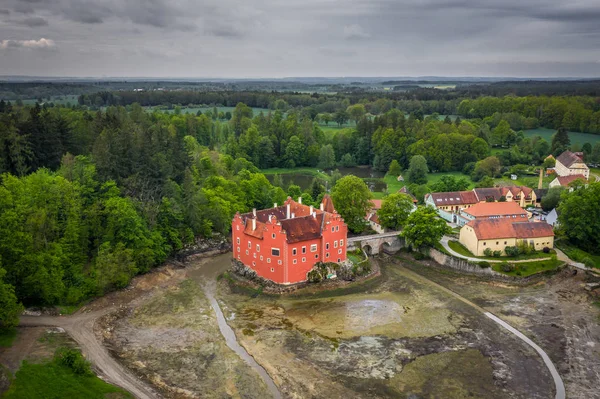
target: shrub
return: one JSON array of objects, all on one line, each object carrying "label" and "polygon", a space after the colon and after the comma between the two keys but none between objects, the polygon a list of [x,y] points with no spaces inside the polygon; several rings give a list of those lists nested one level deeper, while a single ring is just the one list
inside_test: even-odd
[{"label": "shrub", "polygon": [[544,247],[542,250],[543,252],[547,254],[550,253],[551,249],[548,247]]},{"label": "shrub", "polygon": [[501,256],[502,252],[501,250],[497,250],[493,251],[493,257],[496,257],[497,258]]},{"label": "shrub", "polygon": [[512,257],[514,257],[518,256],[520,251],[518,247],[516,246],[506,246],[504,250],[507,256]]},{"label": "shrub", "polygon": [[486,261],[480,261],[478,264],[480,268],[488,268],[490,267],[490,263]]},{"label": "shrub", "polygon": [[484,251],[484,255],[488,257],[491,257],[492,255],[492,250],[490,248],[486,248]]},{"label": "shrub", "polygon": [[426,255],[423,254],[419,252],[415,252],[413,256],[415,260],[422,260],[426,259]]},{"label": "shrub", "polygon": [[510,264],[507,262],[502,262],[500,266],[501,270],[506,273],[511,272],[515,270],[514,266]]},{"label": "shrub", "polygon": [[322,277],[320,272],[317,270],[312,270],[307,274],[307,278],[309,282],[313,283],[317,283],[322,281]]},{"label": "shrub", "polygon": [[91,371],[90,363],[84,358],[80,352],[74,349],[66,348],[63,347],[58,349],[55,353],[54,358],[57,363],[72,370],[75,374],[80,375],[93,375]]},{"label": "shrub", "polygon": [[594,260],[589,257],[585,257],[581,259],[581,263],[583,263],[586,267],[591,268],[595,267],[595,263]]}]

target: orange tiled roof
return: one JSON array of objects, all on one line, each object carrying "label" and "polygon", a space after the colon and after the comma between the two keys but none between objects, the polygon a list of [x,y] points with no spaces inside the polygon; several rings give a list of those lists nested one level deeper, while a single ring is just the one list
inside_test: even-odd
[{"label": "orange tiled roof", "polygon": [[477,238],[481,240],[507,238],[525,239],[530,238],[554,236],[553,228],[549,224],[541,222],[516,222],[508,218],[502,218],[494,219],[484,218],[471,221],[465,225],[473,228]]},{"label": "orange tiled roof", "polygon": [[521,215],[526,218],[527,212],[520,207],[516,202],[480,202],[462,211],[477,218],[480,217],[496,216]]},{"label": "orange tiled roof", "polygon": [[382,204],[382,200],[378,199],[374,199],[370,201],[374,204],[373,205],[372,209],[376,210],[381,209]]}]

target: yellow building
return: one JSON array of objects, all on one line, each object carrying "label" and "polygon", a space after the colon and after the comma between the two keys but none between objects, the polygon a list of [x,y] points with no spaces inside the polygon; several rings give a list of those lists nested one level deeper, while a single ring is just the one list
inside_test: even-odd
[{"label": "yellow building", "polygon": [[554,234],[552,226],[544,222],[513,221],[512,218],[499,218],[495,219],[485,218],[478,218],[467,223],[460,231],[460,236],[459,241],[472,253],[476,256],[485,256],[485,250],[489,248],[492,251],[500,251],[505,255],[504,249],[508,246],[516,246],[524,241],[531,245],[535,250],[542,250],[544,247],[553,248],[554,240]]}]

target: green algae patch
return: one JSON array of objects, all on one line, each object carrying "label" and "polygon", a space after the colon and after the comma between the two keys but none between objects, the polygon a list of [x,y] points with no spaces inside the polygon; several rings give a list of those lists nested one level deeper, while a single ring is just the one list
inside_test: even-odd
[{"label": "green algae patch", "polygon": [[475,349],[444,352],[419,357],[405,366],[401,373],[396,374],[390,381],[390,386],[408,396],[428,398],[464,398],[468,397],[491,398],[502,397],[501,392],[495,386],[492,374],[493,370],[490,361],[479,351]]},{"label": "green algae patch", "polygon": [[325,300],[288,301],[283,304],[285,308],[285,316],[293,325],[302,330],[315,332],[326,337],[339,338],[349,338],[366,335],[383,335],[391,338],[408,337],[423,337],[454,333],[460,323],[460,318],[449,310],[433,296],[425,298],[424,294],[415,295],[388,293],[362,295],[351,295]]}]

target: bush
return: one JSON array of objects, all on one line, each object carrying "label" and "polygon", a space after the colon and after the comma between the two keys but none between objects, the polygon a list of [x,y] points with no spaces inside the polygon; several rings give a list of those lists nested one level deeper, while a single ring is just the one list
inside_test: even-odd
[{"label": "bush", "polygon": [[506,246],[504,250],[507,256],[512,257],[514,257],[518,256],[520,251],[518,247],[516,246]]},{"label": "bush", "polygon": [[548,247],[544,247],[542,250],[543,252],[547,254],[550,253],[551,249]]},{"label": "bush", "polygon": [[583,263],[586,267],[591,268],[595,267],[595,263],[594,260],[589,257],[585,257],[581,259],[581,263]]},{"label": "bush", "polygon": [[494,252],[493,250],[493,255],[491,256],[498,258],[502,255],[502,251],[500,250],[495,250]]},{"label": "bush", "polygon": [[500,266],[500,267],[502,271],[507,273],[509,272],[513,272],[515,269],[515,267],[507,262],[502,262]]},{"label": "bush", "polygon": [[488,257],[491,257],[492,255],[492,250],[490,248],[486,248],[484,251],[484,255]]},{"label": "bush", "polygon": [[427,258],[428,257],[420,252],[415,252],[413,256],[415,260],[423,260]]},{"label": "bush", "polygon": [[490,267],[490,263],[486,261],[480,261],[478,264],[480,268],[488,268]]},{"label": "bush", "polygon": [[91,370],[90,363],[82,355],[79,351],[75,349],[65,348],[59,348],[55,353],[54,357],[56,362],[61,365],[70,369],[77,375],[89,376],[93,375]]}]

